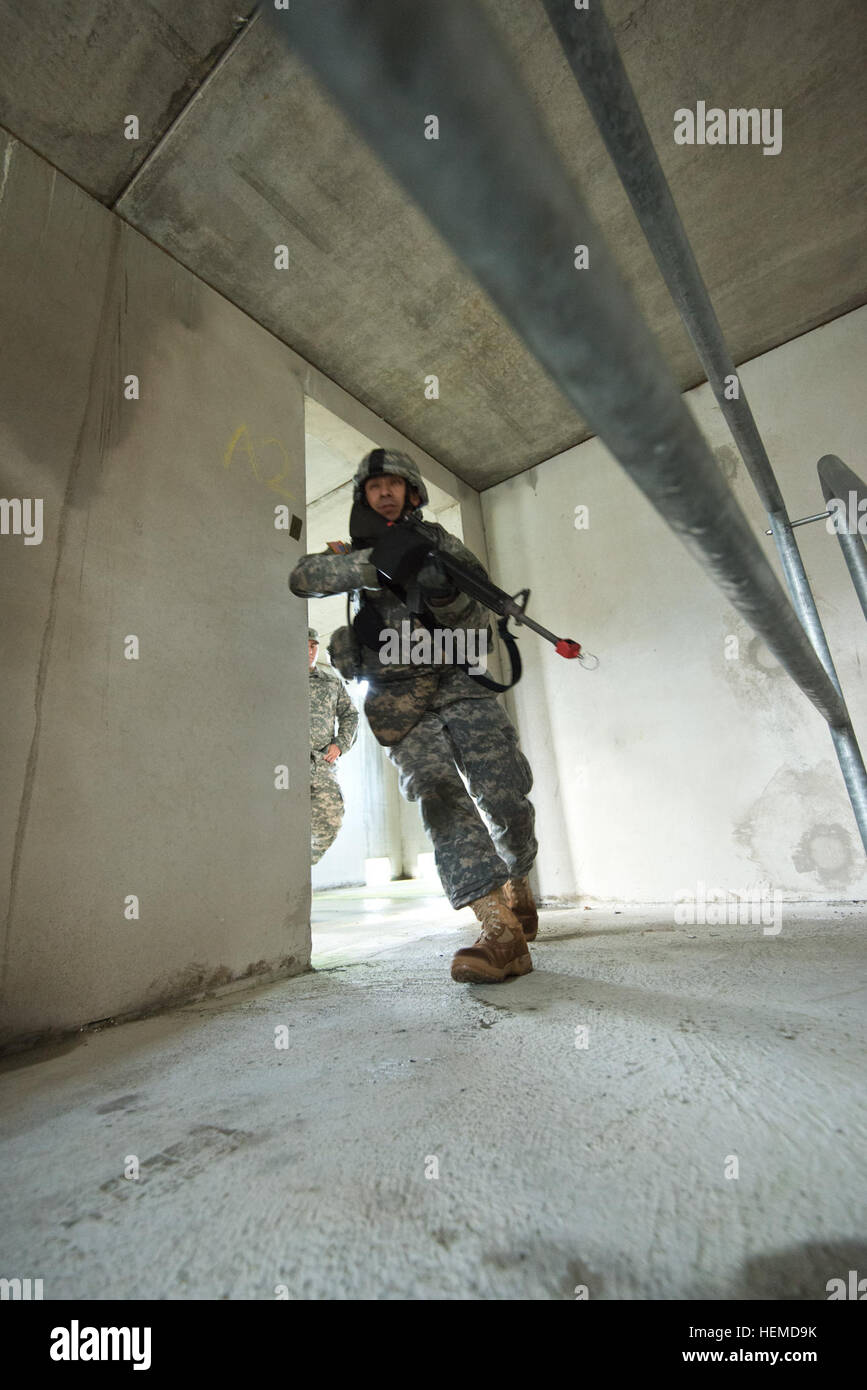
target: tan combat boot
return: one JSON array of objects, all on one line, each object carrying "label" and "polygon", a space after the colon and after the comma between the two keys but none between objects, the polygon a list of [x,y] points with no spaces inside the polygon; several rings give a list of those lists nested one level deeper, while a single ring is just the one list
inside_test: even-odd
[{"label": "tan combat boot", "polygon": [[512,912],[519,920],[523,929],[525,940],[529,942],[535,940],[538,932],[538,915],[528,878],[509,879],[504,887],[505,901]]},{"label": "tan combat boot", "polygon": [[502,982],[509,977],[529,973],[533,968],[521,924],[507,905],[503,888],[498,888],[491,893],[471,903],[471,907],[482,926],[482,931],[474,946],[457,951],[453,959],[451,970],[452,979],[459,982],[480,983]]}]

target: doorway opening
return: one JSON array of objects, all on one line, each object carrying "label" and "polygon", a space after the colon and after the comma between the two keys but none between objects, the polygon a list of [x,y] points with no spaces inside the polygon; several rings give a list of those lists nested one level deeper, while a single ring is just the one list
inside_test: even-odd
[{"label": "doorway opening", "polygon": [[[406,802],[399,793],[397,771],[370,731],[363,713],[365,683],[349,682],[346,687],[359,715],[356,742],[337,762],[336,774],[345,803],[344,819],[336,839],[311,871],[312,965],[316,968],[333,968],[441,930],[455,931],[454,913],[443,894],[435,868],[432,846],[423,828],[417,806]],[[352,503],[352,480],[361,459],[376,444],[309,397],[305,399],[306,553],[325,552],[329,542],[348,539],[348,520]],[[332,633],[347,622],[346,594],[309,601],[307,622],[319,632],[318,666],[330,667],[327,649]],[[425,478],[431,501],[424,514],[463,539],[459,501]]]}]

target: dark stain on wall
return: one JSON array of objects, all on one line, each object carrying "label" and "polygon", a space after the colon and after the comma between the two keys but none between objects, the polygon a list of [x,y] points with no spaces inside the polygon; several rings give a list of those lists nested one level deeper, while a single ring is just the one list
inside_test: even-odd
[{"label": "dark stain on wall", "polygon": [[815,873],[820,882],[828,887],[845,887],[855,875],[857,868],[853,837],[845,827],[837,823],[812,825],[802,836],[793,853],[793,863],[800,873]]},{"label": "dark stain on wall", "polygon": [[[734,839],[773,882],[772,887],[797,893],[825,889],[838,890],[841,896],[848,896],[863,874],[864,864],[853,819],[851,829],[845,822],[845,793],[838,767],[828,759],[811,768],[781,767],[734,829]],[[786,873],[782,867],[788,861],[795,873]],[[775,875],[769,871],[775,861],[779,866]]]}]

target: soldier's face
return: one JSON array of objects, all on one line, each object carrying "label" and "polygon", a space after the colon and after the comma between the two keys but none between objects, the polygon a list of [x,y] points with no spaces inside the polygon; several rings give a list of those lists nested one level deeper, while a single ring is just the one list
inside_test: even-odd
[{"label": "soldier's face", "polygon": [[398,519],[407,505],[417,506],[419,501],[418,494],[409,488],[405,479],[391,474],[383,474],[369,479],[365,483],[365,498],[371,508],[390,522]]},{"label": "soldier's face", "polygon": [[308,664],[310,671],[315,664],[318,652],[319,646],[318,642],[310,640],[308,642]]}]

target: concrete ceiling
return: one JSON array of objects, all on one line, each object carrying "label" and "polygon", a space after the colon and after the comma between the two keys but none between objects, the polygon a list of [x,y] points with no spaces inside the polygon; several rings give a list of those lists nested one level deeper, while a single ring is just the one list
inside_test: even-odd
[{"label": "concrete ceiling", "polygon": [[[468,483],[482,490],[588,437],[585,426],[297,59],[285,51],[251,6],[228,0],[0,0],[0,122]],[[607,0],[608,15],[737,364],[858,306],[867,300],[863,197],[867,168],[867,82],[867,4],[854,0]],[[539,0],[483,0],[508,45],[570,171],[580,182],[683,390],[704,378]],[[672,112],[700,101],[721,105],[783,108],[783,153],[765,158],[758,147],[675,146]],[[139,115],[141,139],[123,138],[126,115]],[[274,246],[289,245],[289,270],[274,269]],[[425,400],[424,378],[439,377],[440,400]]]}]

